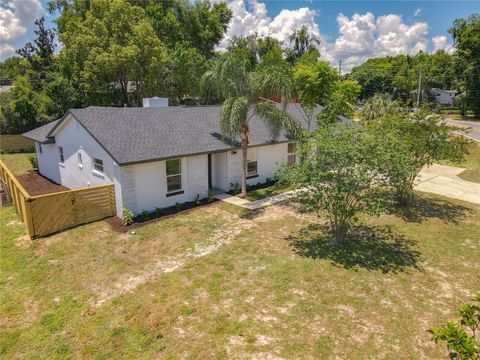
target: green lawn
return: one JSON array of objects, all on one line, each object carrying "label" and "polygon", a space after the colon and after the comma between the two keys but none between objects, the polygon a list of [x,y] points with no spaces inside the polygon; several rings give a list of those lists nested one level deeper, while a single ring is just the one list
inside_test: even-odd
[{"label": "green lawn", "polygon": [[480,206],[422,195],[415,208],[408,212],[396,211],[378,218],[362,217],[362,225],[356,228],[352,240],[342,248],[330,247],[318,219],[296,213],[295,207],[284,205],[274,206],[252,213],[230,205],[216,203],[152,223],[127,234],[115,233],[105,221],[84,225],[56,235],[31,241],[25,236],[26,230],[10,207],[0,209],[1,248],[0,277],[0,356],[5,358],[58,359],[72,358],[101,359],[123,358],[190,359],[270,358],[327,359],[367,359],[378,358],[401,359],[446,359],[443,346],[434,344],[426,331],[429,327],[454,318],[457,307],[480,289],[480,232]]},{"label": "green lawn", "polygon": [[276,184],[271,186],[270,186],[260,189],[249,191],[247,194],[246,199],[252,201],[259,200],[268,197],[276,195],[292,190],[292,188]]},{"label": "green lawn", "polygon": [[453,163],[451,162],[445,162],[446,165],[451,165],[466,168],[466,170],[459,174],[459,177],[465,180],[480,183],[480,143],[472,141],[469,147],[469,153],[465,157],[463,161]]},{"label": "green lawn", "polygon": [[13,153],[11,154],[0,154],[0,158],[15,175],[22,175],[28,173],[29,170],[32,170],[32,166],[29,160],[29,156],[35,154],[23,153]]}]

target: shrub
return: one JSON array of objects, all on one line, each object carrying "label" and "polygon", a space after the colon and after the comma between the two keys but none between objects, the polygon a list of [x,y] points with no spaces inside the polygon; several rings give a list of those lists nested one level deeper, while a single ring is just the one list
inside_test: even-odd
[{"label": "shrub", "polygon": [[155,215],[158,217],[162,215],[163,211],[163,209],[161,208],[155,208]]},{"label": "shrub", "polygon": [[176,211],[179,212],[180,211],[182,207],[180,203],[177,202],[175,205]]},{"label": "shrub", "polygon": [[125,226],[131,225],[133,222],[134,217],[134,213],[125,208],[122,208],[121,211],[122,212],[123,224]]},{"label": "shrub", "polygon": [[147,210],[143,210],[141,214],[141,217],[142,221],[148,220],[150,216],[150,214]]},{"label": "shrub", "polygon": [[28,159],[31,165],[34,170],[38,170],[38,162],[36,154],[30,154],[29,156],[28,154]]},{"label": "shrub", "polygon": [[460,309],[458,312],[461,318],[458,324],[450,321],[439,327],[432,327],[429,331],[433,336],[434,342],[442,341],[446,341],[450,359],[461,360],[473,360],[480,359],[480,333],[477,332],[480,326],[480,292],[473,298],[474,303],[461,305]]},{"label": "shrub", "polygon": [[214,201],[215,197],[214,193],[210,191],[208,193],[208,202],[210,203]]},{"label": "shrub", "polygon": [[197,206],[201,205],[200,198],[199,194],[197,194],[194,201]]}]

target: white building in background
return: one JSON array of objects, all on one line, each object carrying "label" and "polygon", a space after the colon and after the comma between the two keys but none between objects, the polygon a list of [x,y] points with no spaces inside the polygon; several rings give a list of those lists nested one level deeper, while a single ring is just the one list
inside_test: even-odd
[{"label": "white building in background", "polygon": [[453,105],[454,103],[454,99],[458,93],[456,90],[444,90],[436,88],[432,88],[431,91],[432,96],[433,96],[438,103],[448,105]]}]

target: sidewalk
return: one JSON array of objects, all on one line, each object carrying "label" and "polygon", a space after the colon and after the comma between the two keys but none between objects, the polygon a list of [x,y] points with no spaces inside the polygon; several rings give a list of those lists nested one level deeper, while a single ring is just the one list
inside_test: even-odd
[{"label": "sidewalk", "polygon": [[417,184],[415,187],[416,190],[424,192],[433,193],[473,203],[480,205],[480,184],[463,180],[457,176],[460,173],[466,169],[455,167],[435,164],[421,171],[417,179]]}]

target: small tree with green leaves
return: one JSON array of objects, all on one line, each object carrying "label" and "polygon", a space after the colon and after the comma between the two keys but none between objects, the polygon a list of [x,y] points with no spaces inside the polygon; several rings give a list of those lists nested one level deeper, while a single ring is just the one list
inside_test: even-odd
[{"label": "small tree with green leaves", "polygon": [[460,309],[458,312],[461,317],[458,323],[450,321],[439,327],[432,327],[429,331],[433,336],[433,340],[437,343],[440,341],[446,341],[450,359],[461,360],[476,360],[480,359],[480,292],[473,298],[473,303],[461,305]]},{"label": "small tree with green leaves", "polygon": [[368,127],[372,135],[377,138],[382,148],[382,160],[379,164],[381,171],[395,191],[398,201],[401,205],[408,206],[414,197],[414,187],[416,179],[423,168],[441,160],[457,161],[462,159],[463,155],[468,151],[467,146],[468,142],[465,138],[454,133],[458,128],[450,126],[443,122],[441,117],[422,110],[412,115],[401,113],[394,115],[380,117],[370,123]]},{"label": "small tree with green leaves", "polygon": [[386,94],[378,93],[374,95],[374,96],[367,100],[360,114],[361,118],[364,123],[368,123],[380,117],[394,115],[396,115],[403,112],[403,109],[399,101],[395,101],[391,99],[390,95]]},{"label": "small tree with green leaves", "polygon": [[381,195],[384,188],[384,181],[378,170],[378,161],[382,154],[378,150],[376,139],[353,123],[338,123],[319,128],[309,141],[305,141],[300,147],[300,164],[293,166],[283,166],[276,172],[281,184],[292,185],[300,189],[294,195],[302,210],[320,215],[325,214],[328,220],[332,233],[332,243],[336,245],[341,244],[345,239],[352,225],[358,220],[357,215],[362,212],[374,215],[380,213],[385,205],[384,199]]}]

